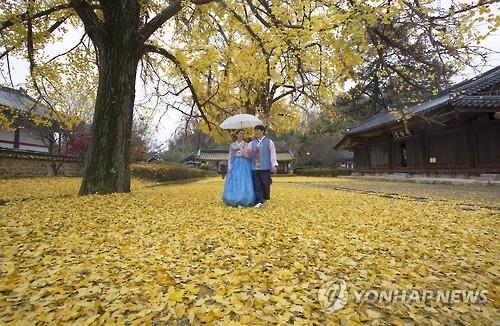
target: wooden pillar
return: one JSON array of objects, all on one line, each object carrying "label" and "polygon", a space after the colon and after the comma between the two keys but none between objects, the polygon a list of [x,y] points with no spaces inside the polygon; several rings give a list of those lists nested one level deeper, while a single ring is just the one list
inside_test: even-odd
[{"label": "wooden pillar", "polygon": [[366,148],[367,160],[367,168],[371,170],[372,169],[371,158],[371,144],[368,143],[365,148]]},{"label": "wooden pillar", "polygon": [[426,139],[426,134],[422,132],[421,136],[420,137],[420,168],[423,173],[425,171],[428,164]]},{"label": "wooden pillar", "polygon": [[21,129],[17,128],[14,133],[14,148],[18,149],[20,146],[20,130]]},{"label": "wooden pillar", "polygon": [[392,160],[393,162],[393,142],[391,138],[388,138],[387,142],[386,149],[388,153],[388,168],[392,174],[393,171],[394,170]]},{"label": "wooden pillar", "polygon": [[465,130],[466,136],[468,154],[467,157],[467,168],[470,169],[475,169],[477,165],[477,145],[476,132],[474,126],[471,121],[467,121]]}]

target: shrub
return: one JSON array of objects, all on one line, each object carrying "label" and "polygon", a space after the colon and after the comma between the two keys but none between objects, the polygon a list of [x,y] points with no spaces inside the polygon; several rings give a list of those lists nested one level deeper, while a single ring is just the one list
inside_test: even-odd
[{"label": "shrub", "polygon": [[295,169],[294,170],[294,174],[304,176],[308,176],[329,177],[333,177],[345,175],[350,175],[353,171],[349,169],[345,169],[323,168],[297,168]]},{"label": "shrub", "polygon": [[131,164],[131,175],[135,177],[146,179],[151,179],[156,180],[161,182],[182,180],[195,178],[199,178],[204,176],[204,172],[199,169],[191,168],[181,164],[163,163],[157,163],[153,164]]},{"label": "shrub", "polygon": [[207,163],[202,163],[199,168],[203,170],[208,170],[209,168],[209,164]]}]

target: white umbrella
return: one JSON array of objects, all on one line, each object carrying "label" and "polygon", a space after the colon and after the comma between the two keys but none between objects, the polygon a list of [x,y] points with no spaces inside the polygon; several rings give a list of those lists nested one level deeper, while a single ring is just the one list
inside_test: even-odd
[{"label": "white umbrella", "polygon": [[220,126],[223,129],[238,129],[251,128],[257,126],[255,125],[263,124],[261,120],[256,117],[256,116],[248,114],[238,114],[228,118],[221,123]]}]

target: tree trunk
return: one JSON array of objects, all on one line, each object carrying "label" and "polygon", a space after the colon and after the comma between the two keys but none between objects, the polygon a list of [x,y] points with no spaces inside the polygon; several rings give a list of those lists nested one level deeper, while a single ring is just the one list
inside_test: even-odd
[{"label": "tree trunk", "polygon": [[104,194],[118,192],[130,192],[130,148],[135,90],[136,73],[142,47],[138,42],[137,32],[139,12],[130,12],[131,8],[112,2],[111,6],[117,4],[122,7],[109,8],[104,26],[106,34],[104,45],[99,49],[99,82],[96,100],[90,143],[87,152],[83,179],[80,189],[80,195],[95,194]]},{"label": "tree trunk", "polygon": [[80,195],[92,194],[97,193],[101,194],[117,192],[130,192],[129,158],[134,101],[135,97],[135,82],[138,59],[125,50],[110,49],[103,53],[100,68],[98,89],[90,142],[87,154],[84,175],[80,190]]}]

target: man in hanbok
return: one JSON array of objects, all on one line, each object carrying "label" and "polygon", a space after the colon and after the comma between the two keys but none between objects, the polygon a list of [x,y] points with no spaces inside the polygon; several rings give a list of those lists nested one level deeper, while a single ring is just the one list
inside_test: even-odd
[{"label": "man in hanbok", "polygon": [[271,173],[275,173],[278,165],[275,146],[272,140],[265,136],[266,127],[257,124],[254,129],[255,136],[256,138],[250,143],[249,150],[251,154],[252,177],[256,200],[255,207],[259,208],[263,207],[266,201],[270,199],[270,189],[272,181]]}]

